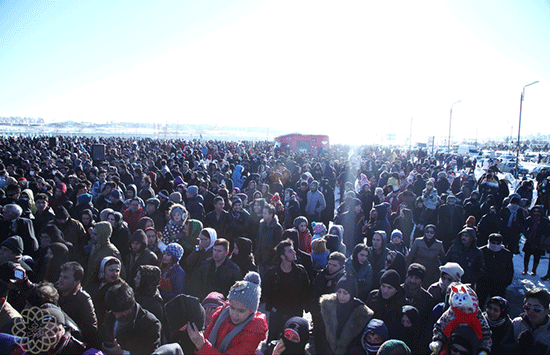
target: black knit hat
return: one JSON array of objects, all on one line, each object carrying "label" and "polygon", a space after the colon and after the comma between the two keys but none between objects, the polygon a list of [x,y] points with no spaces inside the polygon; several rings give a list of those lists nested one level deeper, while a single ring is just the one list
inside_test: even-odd
[{"label": "black knit hat", "polygon": [[13,251],[16,255],[22,255],[24,248],[24,244],[22,238],[18,236],[13,236],[11,237],[10,237],[0,244],[0,247],[4,246],[9,249]]},{"label": "black knit hat", "polygon": [[400,276],[397,271],[391,269],[389,270],[388,270],[381,276],[380,281],[380,285],[383,284],[387,284],[392,286],[397,289],[400,288],[401,280]]},{"label": "black knit hat", "polygon": [[177,334],[180,329],[189,322],[195,323],[198,329],[202,330],[205,324],[205,311],[198,298],[184,294],[180,294],[165,304],[165,313],[168,323],[168,325],[172,334]]},{"label": "black knit hat", "polygon": [[350,275],[346,275],[342,277],[341,277],[337,284],[336,289],[337,290],[341,288],[345,290],[349,293],[352,298],[356,297],[357,293],[357,285],[355,279]]}]

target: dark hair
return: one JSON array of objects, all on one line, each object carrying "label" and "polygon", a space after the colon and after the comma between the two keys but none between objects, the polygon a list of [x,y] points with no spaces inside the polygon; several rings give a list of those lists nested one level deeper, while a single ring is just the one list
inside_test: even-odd
[{"label": "dark hair", "polygon": [[276,211],[275,207],[272,204],[268,203],[264,205],[263,209],[267,209],[270,215],[275,215]]},{"label": "dark hair", "polygon": [[336,251],[334,252],[333,252],[329,255],[328,260],[333,260],[337,261],[342,267],[345,264],[346,258],[344,254],[340,252]]},{"label": "dark hair", "polygon": [[215,240],[213,247],[218,246],[223,246],[227,252],[229,249],[230,245],[229,241],[223,238],[219,238]]},{"label": "dark hair", "polygon": [[360,252],[364,250],[366,250],[368,254],[369,250],[369,249],[367,245],[363,243],[358,243],[354,248],[352,252],[352,265],[355,269],[355,270],[359,271],[361,265],[360,265],[357,257]]},{"label": "dark hair", "polygon": [[529,298],[533,298],[538,300],[547,311],[549,309],[550,301],[550,294],[546,289],[540,288],[533,288],[528,290],[525,294],[525,296],[524,301],[525,301]]},{"label": "dark hair", "polygon": [[118,312],[125,311],[133,307],[135,303],[135,298],[134,293],[131,287],[125,282],[116,283],[109,288],[105,295],[105,302],[108,307],[114,312]]},{"label": "dark hair", "polygon": [[83,278],[84,274],[84,270],[83,268],[78,262],[74,261],[70,261],[63,264],[62,264],[60,268],[61,272],[70,270],[73,271],[73,276],[75,281],[81,281]]},{"label": "dark hair", "polygon": [[286,246],[287,247],[293,247],[293,243],[291,239],[288,238],[279,242],[276,247],[276,250],[277,256],[280,260],[280,256],[284,255]]},{"label": "dark hair", "polygon": [[221,196],[218,195],[214,197],[213,202],[214,205],[221,201],[224,202],[225,202],[222,196]]},{"label": "dark hair", "polygon": [[41,282],[35,287],[30,290],[26,300],[33,306],[39,307],[46,303],[51,303],[57,305],[59,299],[59,295],[58,291],[52,283],[48,282]]}]

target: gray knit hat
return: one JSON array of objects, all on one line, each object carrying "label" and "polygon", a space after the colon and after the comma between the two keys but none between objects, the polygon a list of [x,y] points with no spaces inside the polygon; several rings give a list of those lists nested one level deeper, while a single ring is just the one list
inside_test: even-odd
[{"label": "gray knit hat", "polygon": [[261,286],[260,288],[261,280],[259,274],[251,271],[247,273],[242,281],[237,281],[231,288],[229,292],[228,299],[229,301],[234,300],[242,302],[249,309],[254,312],[258,310],[261,294]]}]

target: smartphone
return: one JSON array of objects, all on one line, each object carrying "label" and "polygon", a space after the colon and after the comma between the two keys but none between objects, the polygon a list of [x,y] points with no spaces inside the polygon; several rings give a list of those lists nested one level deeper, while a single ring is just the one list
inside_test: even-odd
[{"label": "smartphone", "polygon": [[24,273],[23,271],[19,269],[15,269],[14,272],[14,277],[19,280],[24,280]]}]

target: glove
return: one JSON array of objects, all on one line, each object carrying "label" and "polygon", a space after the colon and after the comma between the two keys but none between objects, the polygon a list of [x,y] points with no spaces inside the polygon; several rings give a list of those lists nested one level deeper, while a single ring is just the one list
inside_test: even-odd
[{"label": "glove", "polygon": [[526,330],[521,333],[520,334],[518,338],[518,343],[520,347],[520,348],[525,349],[529,348],[534,343],[534,339],[533,335],[530,331]]},{"label": "glove", "polygon": [[429,347],[432,352],[432,354],[437,355],[438,355],[440,351],[442,346],[442,342],[440,341],[434,341],[429,344]]}]

